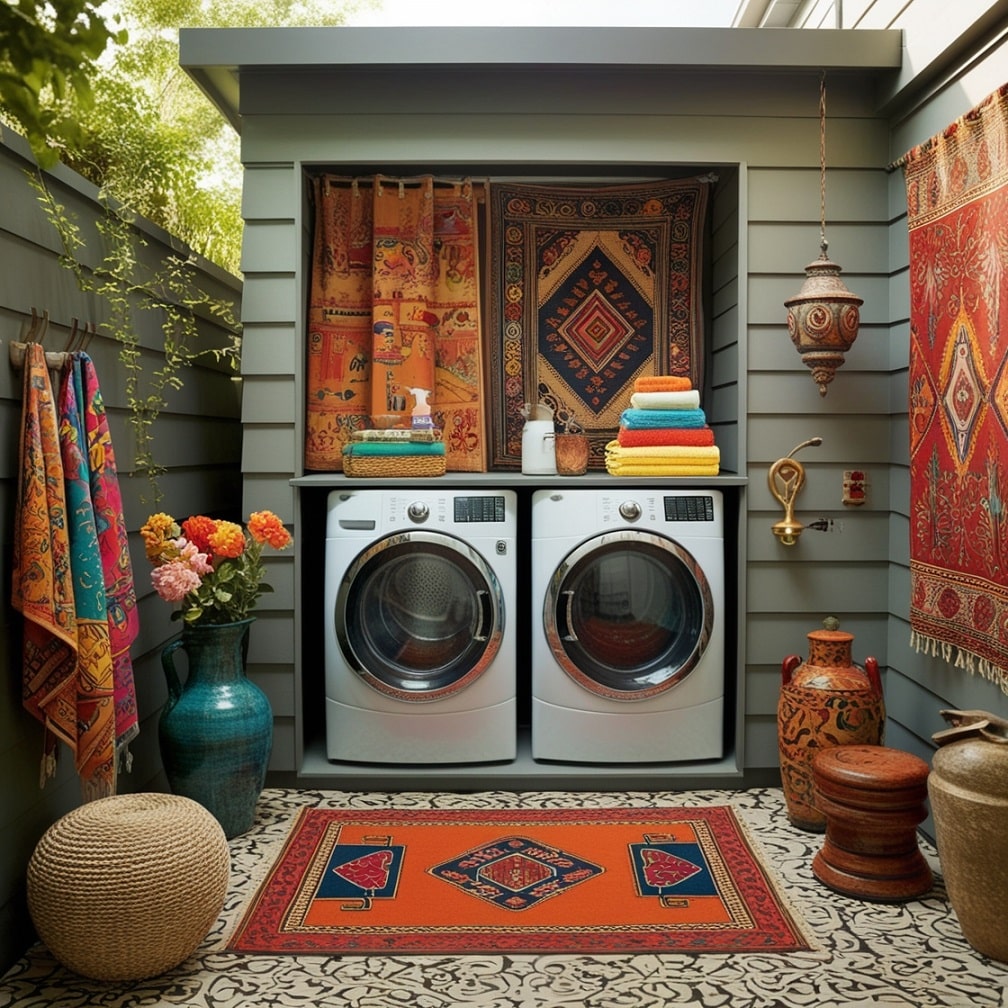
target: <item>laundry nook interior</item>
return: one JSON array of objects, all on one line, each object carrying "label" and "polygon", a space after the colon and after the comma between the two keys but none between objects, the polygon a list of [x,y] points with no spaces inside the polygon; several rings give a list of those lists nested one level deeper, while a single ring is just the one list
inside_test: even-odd
[{"label": "laundry nook interior", "polygon": [[[352,476],[349,466],[365,437],[338,427],[365,428],[371,443],[413,427],[414,383],[438,383],[452,363],[439,361],[434,377],[406,379],[399,374],[448,328],[450,311],[434,297],[410,308],[409,278],[380,278],[395,290],[386,322],[370,306],[363,327],[381,331],[382,344],[355,352],[348,295],[337,283],[320,293],[319,227],[331,243],[338,219],[374,190],[374,213],[431,173],[418,164],[310,166],[302,176],[308,339],[305,473],[294,480],[306,541],[325,543],[325,565],[303,564],[301,634],[303,653],[326,657],[301,663],[302,776],[351,784],[594,788],[606,777],[620,787],[673,774],[720,785],[740,779],[742,681],[737,674],[739,523],[746,479],[737,475],[738,383],[714,353],[713,281],[715,238],[712,219],[737,220],[740,172],[735,165],[654,165],[600,164],[438,165],[434,183],[435,243],[439,217],[464,213],[456,203],[438,211],[437,186],[474,190],[471,227],[477,232],[480,387],[468,396],[482,409],[471,449],[452,449],[457,417],[443,407],[442,383],[431,395],[449,456],[444,474],[412,480],[387,457],[382,477]],[[607,469],[608,450],[638,384],[676,370],[675,422],[702,428],[707,448],[689,447],[716,464],[616,478]],[[566,431],[582,431],[590,452],[582,474],[559,476],[554,439]],[[352,360],[369,360],[371,387],[386,376],[369,409],[357,404],[368,391],[363,366],[354,374]],[[546,294],[532,288],[532,271],[554,284]],[[348,186],[350,195],[332,211],[326,200]],[[514,259],[543,259],[523,264],[521,296]],[[321,367],[317,358],[352,362]]]}]

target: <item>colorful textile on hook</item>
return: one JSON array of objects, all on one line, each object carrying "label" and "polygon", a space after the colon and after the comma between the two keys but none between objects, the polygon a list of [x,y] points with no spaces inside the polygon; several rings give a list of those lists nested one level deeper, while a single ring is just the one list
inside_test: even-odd
[{"label": "colorful textile on hook", "polygon": [[58,406],[60,445],[65,484],[71,569],[73,579],[77,632],[76,696],[77,730],[73,746],[85,800],[109,796],[115,792],[115,730],[114,679],[108,627],[106,597],[91,491],[86,439],[81,403],[83,396],[79,361],[71,359],[65,367],[61,383]]},{"label": "colorful textile on hook", "polygon": [[89,357],[81,351],[69,355],[56,400],[42,346],[31,342],[26,348],[21,443],[21,477],[18,487],[12,604],[23,616],[23,706],[45,726],[41,785],[54,773],[59,740],[73,752],[85,801],[115,793],[119,756],[128,764],[127,744],[139,731],[129,648],[138,631],[135,593],[115,461],[96,373]]},{"label": "colorful textile on hook", "polygon": [[1003,254],[1008,245],[1008,88],[1007,84],[943,132],[907,154],[904,161],[908,214],[910,265],[910,359],[909,364],[911,641],[918,649],[988,677],[1008,692],[1008,407],[1008,277]]},{"label": "colorful textile on hook", "polygon": [[80,372],[81,404],[86,441],[90,488],[105,590],[107,619],[114,678],[115,719],[117,755],[127,770],[129,762],[127,745],[138,733],[138,715],[130,648],[139,631],[139,620],[126,525],[118,479],[115,455],[97,374],[92,361],[85,352],[74,354],[75,366]]},{"label": "colorful textile on hook", "polygon": [[12,605],[23,617],[22,695],[24,707],[45,726],[40,784],[55,773],[56,750],[60,739],[76,751],[77,733],[76,687],[77,633],[66,502],[55,400],[43,348],[39,343],[28,343],[25,353],[19,472],[13,552]]}]

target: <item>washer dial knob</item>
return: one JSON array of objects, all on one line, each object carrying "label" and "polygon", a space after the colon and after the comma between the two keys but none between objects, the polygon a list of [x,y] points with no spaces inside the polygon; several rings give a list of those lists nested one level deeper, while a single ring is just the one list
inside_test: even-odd
[{"label": "washer dial knob", "polygon": [[635,521],[641,517],[641,510],[640,506],[635,500],[626,501],[619,505],[619,513],[622,518],[629,522]]},{"label": "washer dial knob", "polygon": [[430,513],[427,503],[416,501],[407,506],[407,514],[410,520],[418,524],[428,520]]}]

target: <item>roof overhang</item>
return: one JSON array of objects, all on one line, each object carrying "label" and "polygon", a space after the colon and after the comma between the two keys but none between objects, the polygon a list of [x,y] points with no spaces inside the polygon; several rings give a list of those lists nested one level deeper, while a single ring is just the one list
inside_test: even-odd
[{"label": "roof overhang", "polygon": [[327,28],[256,28],[180,29],[180,64],[239,133],[241,129],[241,78],[245,70],[296,74],[336,68],[446,70],[468,71],[489,70],[527,72],[542,69],[592,71],[640,70],[785,72],[791,70],[853,71],[871,75],[899,70],[902,58],[902,33],[897,30],[828,30],[736,28],[363,28],[335,27]]}]

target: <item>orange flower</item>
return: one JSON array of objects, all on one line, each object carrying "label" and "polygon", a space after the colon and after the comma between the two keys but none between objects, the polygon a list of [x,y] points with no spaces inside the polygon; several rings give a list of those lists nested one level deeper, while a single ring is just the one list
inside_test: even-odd
[{"label": "orange flower", "polygon": [[199,515],[188,518],[179,526],[171,515],[160,513],[151,515],[141,531],[147,555],[154,568],[151,577],[157,594],[164,600],[179,606],[171,617],[183,620],[186,625],[231,623],[247,619],[261,594],[274,590],[265,580],[266,570],[261,553],[266,544],[281,550],[291,542],[291,536],[277,516],[268,510],[252,513],[247,526]]},{"label": "orange flower", "polygon": [[217,521],[215,529],[209,538],[209,544],[214,555],[226,558],[236,558],[242,554],[246,545],[243,531],[240,525],[226,521]]},{"label": "orange flower", "polygon": [[278,517],[272,511],[260,511],[251,513],[248,524],[249,532],[257,543],[267,543],[275,549],[283,549],[290,543],[291,539],[290,535]]},{"label": "orange flower", "polygon": [[197,546],[198,550],[205,553],[211,553],[211,540],[217,528],[218,523],[214,520],[202,515],[188,517],[182,524],[182,532],[187,540]]},{"label": "orange flower", "polygon": [[169,542],[180,535],[180,530],[173,517],[165,513],[157,513],[150,516],[147,522],[140,531],[144,543],[146,556],[153,563],[158,563],[165,552],[166,546]]}]

